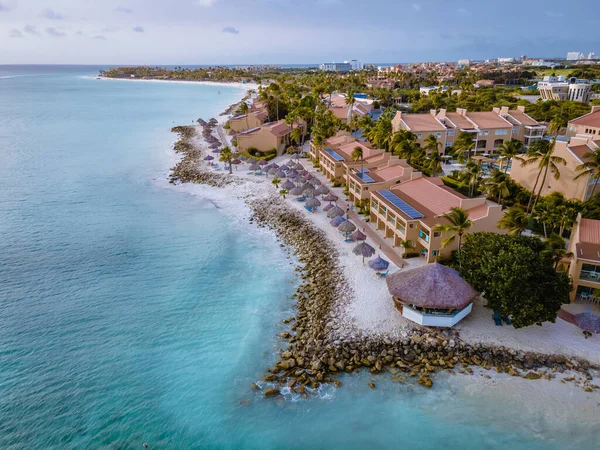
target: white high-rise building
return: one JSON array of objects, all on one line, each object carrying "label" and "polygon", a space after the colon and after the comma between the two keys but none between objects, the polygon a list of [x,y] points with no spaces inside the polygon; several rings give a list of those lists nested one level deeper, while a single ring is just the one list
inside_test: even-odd
[{"label": "white high-rise building", "polygon": [[472,64],[472,60],[470,59],[462,59],[458,61],[458,65],[461,66],[470,66]]},{"label": "white high-rise building", "polygon": [[348,61],[344,61],[344,63],[349,64],[350,64],[352,70],[363,70],[364,66],[364,64],[359,60],[352,60]]},{"label": "white high-rise building", "polygon": [[567,57],[566,59],[569,61],[574,61],[581,60],[585,59],[585,55],[581,52],[568,52]]}]

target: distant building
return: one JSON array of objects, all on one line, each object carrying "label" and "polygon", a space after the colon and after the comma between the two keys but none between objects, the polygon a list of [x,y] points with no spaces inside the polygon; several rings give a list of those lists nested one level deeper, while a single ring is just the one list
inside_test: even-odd
[{"label": "distant building", "polygon": [[483,80],[478,80],[474,85],[475,88],[488,87],[494,87],[495,85],[495,81],[493,80],[481,79]]},{"label": "distant building", "polygon": [[560,64],[552,61],[541,60],[538,60],[531,62],[530,66],[539,67],[548,67],[553,68],[559,66],[560,66]]},{"label": "distant building", "polygon": [[359,60],[352,60],[348,61],[344,61],[345,64],[350,64],[351,68],[351,70],[357,71],[358,70],[363,70],[364,68],[364,64]]},{"label": "distant building", "polygon": [[591,85],[586,80],[579,80],[573,77],[567,81],[563,75],[558,77],[544,77],[543,81],[538,83],[538,89],[543,100],[569,100],[581,102],[586,104],[590,101],[592,92],[591,89]]},{"label": "distant building", "polygon": [[353,69],[352,68],[351,64],[346,62],[342,63],[331,62],[333,63],[324,63],[320,65],[320,71],[341,72],[348,72]]},{"label": "distant building", "polygon": [[568,123],[567,130],[567,136],[586,135],[594,136],[600,143],[600,106],[592,106],[591,112],[587,114],[572,120]]},{"label": "distant building", "polygon": [[600,220],[582,219],[579,213],[577,220],[571,232],[571,237],[567,251],[572,254],[568,272],[571,277],[573,285],[573,290],[571,294],[571,302],[578,297],[585,300],[591,297],[599,297],[600,283]]},{"label": "distant building", "polygon": [[569,61],[573,61],[582,60],[586,58],[582,52],[568,52],[567,55],[566,59]]},{"label": "distant building", "polygon": [[502,58],[498,58],[497,61],[500,64],[508,64],[513,63],[515,62],[515,58],[511,57],[504,57]]},{"label": "distant building", "polygon": [[420,94],[424,96],[428,96],[431,92],[440,92],[442,93],[447,91],[448,90],[448,86],[431,86],[429,87],[420,87]]},{"label": "distant building", "polygon": [[458,61],[458,65],[461,66],[470,66],[472,64],[472,60],[468,59],[462,59]]}]

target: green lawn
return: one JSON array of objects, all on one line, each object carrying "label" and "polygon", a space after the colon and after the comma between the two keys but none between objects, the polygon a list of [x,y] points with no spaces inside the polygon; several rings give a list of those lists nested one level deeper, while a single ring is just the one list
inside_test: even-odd
[{"label": "green lawn", "polygon": [[540,77],[547,75],[552,75],[553,73],[557,76],[563,75],[566,76],[574,70],[571,68],[566,68],[564,69],[549,69],[537,71],[537,75]]}]

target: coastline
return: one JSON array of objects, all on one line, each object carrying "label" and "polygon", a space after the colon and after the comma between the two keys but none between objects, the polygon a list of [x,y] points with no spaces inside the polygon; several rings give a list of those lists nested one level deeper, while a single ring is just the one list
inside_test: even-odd
[{"label": "coastline", "polygon": [[[292,399],[320,393],[325,386],[341,386],[340,375],[369,371],[391,381],[404,384],[412,381],[428,388],[432,386],[436,373],[446,373],[475,380],[484,378],[493,384],[501,382],[506,396],[510,386],[515,385],[514,395],[521,396],[529,383],[539,384],[555,398],[568,398],[576,388],[592,404],[600,399],[597,389],[598,366],[580,355],[559,355],[539,353],[492,342],[484,343],[463,341],[458,330],[427,330],[410,326],[392,333],[375,333],[359,323],[349,314],[356,305],[356,297],[368,305],[358,285],[364,279],[355,279],[347,261],[342,260],[340,245],[334,239],[335,229],[318,226],[294,201],[283,200],[267,179],[248,176],[243,168],[232,174],[211,170],[203,159],[208,147],[198,132],[192,140],[195,151],[183,154],[170,176],[181,174],[181,167],[185,165],[188,175],[184,181],[178,176],[170,179],[202,184],[226,190],[228,197],[235,197],[246,205],[247,211],[243,214],[252,225],[270,229],[295,258],[300,282],[293,299],[296,303],[297,315],[283,321],[289,328],[278,336],[281,347],[273,367],[267,369],[264,378],[252,386],[263,396],[283,396]],[[511,377],[523,382],[510,382]],[[308,168],[308,160],[300,160]],[[370,327],[379,322],[371,321]],[[228,117],[218,120],[223,123]]]},{"label": "coastline", "polygon": [[127,78],[117,78],[97,76],[84,76],[84,78],[102,80],[137,82],[169,83],[180,84],[189,84],[215,86],[231,87],[247,91],[250,90],[256,90],[261,85],[254,83],[228,82],[218,81],[203,81],[181,80],[167,80],[149,79]]}]

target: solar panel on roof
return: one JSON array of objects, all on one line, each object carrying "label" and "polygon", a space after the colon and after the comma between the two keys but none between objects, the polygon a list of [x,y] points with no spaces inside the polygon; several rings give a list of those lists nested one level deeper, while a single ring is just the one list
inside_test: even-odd
[{"label": "solar panel on roof", "polygon": [[357,176],[359,178],[363,181],[367,183],[374,183],[375,181],[375,180],[365,173],[358,173]]},{"label": "solar panel on roof", "polygon": [[255,131],[261,128],[259,127],[254,127],[256,128],[252,128],[242,132],[239,134],[247,134]]},{"label": "solar panel on roof", "polygon": [[334,159],[337,161],[344,161],[344,158],[330,148],[328,148],[324,150],[327,153]]},{"label": "solar panel on roof", "polygon": [[416,219],[425,217],[420,212],[402,200],[390,191],[388,190],[383,190],[379,191],[380,196],[381,195],[392,204],[398,208],[404,213],[411,219]]},{"label": "solar panel on roof", "polygon": [[370,169],[364,168],[365,169],[361,169],[360,168],[359,173],[369,173],[370,171]]}]

